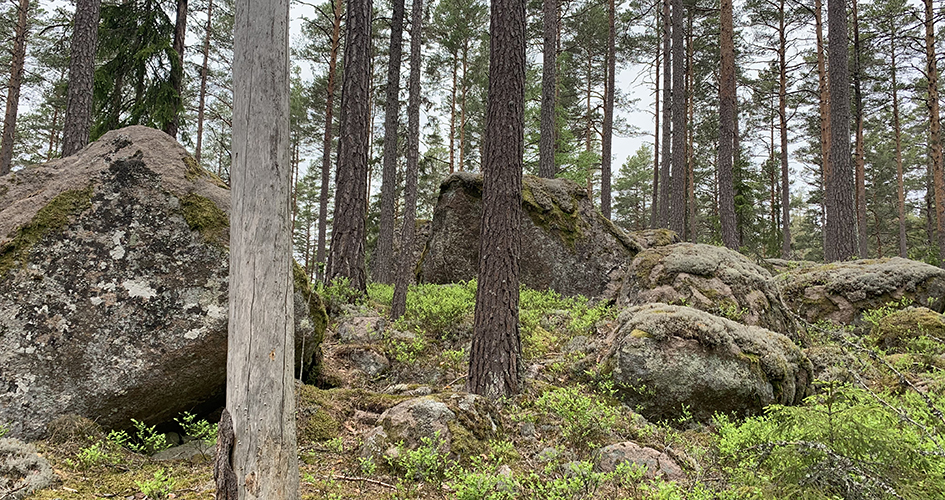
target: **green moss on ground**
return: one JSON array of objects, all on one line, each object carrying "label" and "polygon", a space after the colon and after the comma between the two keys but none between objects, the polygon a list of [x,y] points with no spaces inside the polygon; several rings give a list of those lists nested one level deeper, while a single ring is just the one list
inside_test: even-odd
[{"label": "green moss on ground", "polygon": [[94,187],[90,186],[86,189],[65,191],[54,198],[35,215],[30,222],[18,229],[11,241],[0,247],[0,276],[4,276],[19,263],[25,263],[29,252],[33,246],[47,235],[60,231],[69,223],[72,217],[83,212],[91,207],[91,199]]},{"label": "green moss on ground", "polygon": [[881,320],[872,329],[870,335],[878,346],[890,353],[904,353],[910,351],[923,351],[932,346],[921,342],[922,338],[941,339],[945,338],[945,316],[929,309],[924,307],[916,307],[894,312]]},{"label": "green moss on ground", "polygon": [[182,215],[192,230],[199,231],[206,242],[228,245],[228,236],[229,220],[227,214],[211,200],[194,193],[190,193],[181,198],[180,203]]}]

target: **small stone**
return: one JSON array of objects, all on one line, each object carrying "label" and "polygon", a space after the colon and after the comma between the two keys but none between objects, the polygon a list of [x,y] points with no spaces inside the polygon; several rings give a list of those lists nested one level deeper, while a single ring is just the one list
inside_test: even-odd
[{"label": "small stone", "polygon": [[536,428],[534,422],[525,421],[527,422],[522,422],[519,426],[520,433],[523,437],[530,438],[534,438],[536,433]]}]

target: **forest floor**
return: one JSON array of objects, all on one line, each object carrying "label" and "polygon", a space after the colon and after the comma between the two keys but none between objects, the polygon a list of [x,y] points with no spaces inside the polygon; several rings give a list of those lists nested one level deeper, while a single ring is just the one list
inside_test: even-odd
[{"label": "forest floor", "polygon": [[[475,284],[425,286],[413,289],[406,318],[386,329],[413,333],[405,336],[383,335],[374,346],[390,359],[390,369],[374,378],[348,372],[340,360],[347,347],[338,340],[337,327],[352,315],[383,317],[390,307],[390,287],[373,285],[368,297],[356,307],[340,307],[347,290],[322,290],[334,312],[324,345],[326,378],[338,387],[299,386],[299,449],[302,499],[418,498],[445,499],[550,499],[941,498],[945,487],[945,365],[942,339],[921,337],[904,352],[889,354],[866,344],[864,329],[822,324],[808,326],[806,338],[815,339],[804,349],[828,361],[833,376],[817,384],[816,394],[799,407],[769,407],[764,415],[741,420],[719,415],[711,422],[696,422],[684,412],[673,422],[650,422],[616,399],[611,382],[589,379],[578,356],[567,348],[579,337],[604,339],[613,331],[617,315],[614,308],[544,292],[523,291],[520,322],[525,366],[531,370],[519,395],[499,404],[500,428],[494,437],[461,456],[443,454],[438,443],[429,441],[380,456],[361,454],[364,435],[375,425],[376,415],[413,395],[461,391],[468,362]],[[90,432],[34,443],[61,479],[56,485],[26,498],[39,500],[100,499],[213,499],[212,443],[189,459],[162,461],[128,449],[128,440]],[[622,465],[607,472],[598,467],[601,447],[630,441],[664,454],[685,473],[685,479],[672,480],[639,466]],[[127,436],[139,452],[161,447],[160,436],[146,426]],[[191,421],[190,434],[213,435],[212,425]],[[325,418],[312,419],[311,409]]]}]

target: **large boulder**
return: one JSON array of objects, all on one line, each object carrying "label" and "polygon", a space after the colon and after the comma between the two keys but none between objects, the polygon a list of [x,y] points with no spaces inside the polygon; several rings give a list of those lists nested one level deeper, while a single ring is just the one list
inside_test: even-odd
[{"label": "large boulder", "polygon": [[723,247],[702,244],[678,243],[673,245],[651,247],[639,253],[632,261],[621,289],[620,304],[631,305],[659,302],[693,307],[749,325],[758,326],[791,336],[795,334],[795,323],[784,307],[776,287],[771,284],[772,274],[739,253]]},{"label": "large boulder", "polygon": [[[520,282],[535,289],[552,289],[564,295],[579,295],[614,298],[615,291],[610,285],[619,282],[628,263],[641,248],[640,244],[600,214],[587,196],[587,191],[573,181],[562,179],[543,179],[526,175],[523,180],[523,216],[520,234],[522,245],[520,261]],[[421,265],[421,279],[425,282],[442,284],[468,280],[476,276],[478,263],[482,200],[482,176],[469,173],[455,173],[443,180],[434,214],[431,233]]]},{"label": "large boulder", "polygon": [[900,306],[911,304],[927,307],[938,312],[942,312],[945,302],[945,270],[925,263],[896,257],[892,258],[847,261],[815,266],[803,266],[778,276],[776,282],[788,307],[801,317],[812,323],[822,320],[830,320],[840,323],[849,324],[859,321],[864,311],[886,306],[892,302],[898,302]]},{"label": "large boulder", "polygon": [[802,351],[786,336],[758,327],[744,325],[691,308],[656,303],[627,308],[618,316],[614,345],[603,361],[602,376],[611,375],[619,397],[649,419],[676,421],[690,416],[701,421],[709,420],[717,412],[744,416],[758,413],[768,404],[798,404],[811,392],[812,365]]},{"label": "large boulder", "polygon": [[[13,435],[27,440],[42,436],[47,423],[66,413],[85,416],[108,428],[129,426],[132,418],[155,424],[222,398],[226,376],[228,273],[228,229],[229,191],[219,179],[202,169],[177,142],[162,132],[144,127],[132,127],[108,133],[75,156],[24,169],[0,178],[0,320],[0,422],[11,426]],[[327,321],[319,297],[309,292],[304,275],[297,271],[295,300],[297,363],[312,367]]]}]

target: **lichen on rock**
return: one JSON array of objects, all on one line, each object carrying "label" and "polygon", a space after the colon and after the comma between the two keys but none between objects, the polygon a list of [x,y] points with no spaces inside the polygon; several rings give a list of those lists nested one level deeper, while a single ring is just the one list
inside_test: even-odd
[{"label": "lichen on rock", "polygon": [[924,263],[898,257],[891,258],[858,260],[813,266],[802,266],[777,276],[775,283],[781,287],[784,300],[792,311],[812,324],[823,319],[845,324],[851,324],[859,321],[863,312],[885,306],[892,301],[902,303],[903,297],[909,302],[941,312],[945,306],[945,270]]},{"label": "lichen on rock", "polygon": [[693,308],[655,303],[628,308],[620,314],[613,348],[603,358],[600,376],[612,377],[621,399],[636,408],[648,419],[675,421],[688,413],[698,420],[708,421],[717,411],[744,416],[758,413],[768,404],[798,404],[811,392],[812,365],[803,353],[788,337],[759,327],[747,326]]},{"label": "lichen on rock", "polygon": [[796,326],[791,316],[783,306],[777,287],[773,286],[770,273],[740,254],[727,248],[702,244],[679,243],[649,248],[636,255],[631,264],[621,287],[619,304],[634,305],[656,302],[688,306],[732,319],[748,325],[759,326],[793,337],[796,333]]},{"label": "lichen on rock", "polygon": [[[132,127],[110,132],[73,157],[17,171],[18,181],[0,202],[0,243],[7,258],[16,263],[0,275],[0,422],[10,422],[12,435],[30,440],[44,435],[46,423],[68,413],[90,418],[106,428],[128,427],[132,418],[154,424],[177,417],[179,412],[222,402],[226,377],[228,274],[228,253],[225,235],[230,193],[205,176],[188,180],[184,149],[163,132],[143,127]],[[296,372],[313,378],[317,372],[318,351],[327,320],[320,300],[303,277],[296,276]],[[187,221],[188,206],[198,208],[199,217]]]}]

